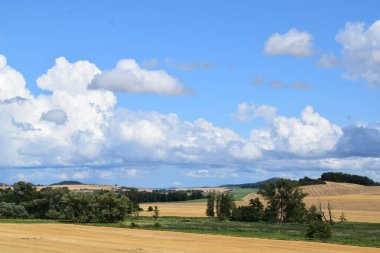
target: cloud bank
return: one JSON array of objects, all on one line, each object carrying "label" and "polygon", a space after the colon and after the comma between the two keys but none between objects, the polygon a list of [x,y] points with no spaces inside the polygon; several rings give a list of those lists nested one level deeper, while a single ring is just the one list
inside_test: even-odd
[{"label": "cloud bank", "polygon": [[[150,72],[142,69],[132,60],[121,60],[114,70],[103,72],[94,64],[87,61],[80,61],[72,63],[61,57],[56,60],[55,65],[37,79],[37,84],[41,89],[50,91],[50,94],[32,95],[26,86],[23,76],[7,64],[6,57],[0,56],[0,87],[0,167],[83,167],[87,169],[75,171],[69,178],[85,179],[96,174],[99,178],[110,179],[119,177],[117,173],[96,172],[87,168],[99,166],[121,166],[127,163],[181,164],[194,165],[183,175],[193,178],[207,178],[216,175],[221,178],[231,175],[240,176],[239,172],[249,164],[255,166],[258,171],[289,167],[300,168],[341,168],[356,160],[350,165],[356,168],[372,167],[379,163],[380,131],[379,126],[354,126],[342,128],[333,123],[315,111],[313,107],[307,106],[296,116],[281,116],[276,107],[245,102],[238,105],[235,118],[248,124],[258,118],[264,118],[266,127],[251,129],[250,137],[243,137],[230,129],[217,126],[203,118],[192,121],[183,120],[174,113],[164,114],[157,112],[132,111],[126,108],[116,107],[117,99],[112,91],[114,86],[123,87],[131,92],[139,92],[143,89],[153,89],[144,77],[140,86],[133,77],[141,75],[154,78],[166,74],[162,72]],[[184,87],[173,84],[170,78],[161,80],[169,80],[169,84],[160,86],[168,94],[177,94]],[[141,171],[133,167],[123,169],[124,176],[130,179],[139,177]],[[232,165],[223,169],[219,167],[211,168],[201,164],[214,164]],[[64,171],[57,174],[50,172],[56,178],[68,178]],[[103,81],[95,85],[97,78],[103,77]],[[114,79],[118,82],[107,82]],[[246,170],[253,171],[252,167]]]}]

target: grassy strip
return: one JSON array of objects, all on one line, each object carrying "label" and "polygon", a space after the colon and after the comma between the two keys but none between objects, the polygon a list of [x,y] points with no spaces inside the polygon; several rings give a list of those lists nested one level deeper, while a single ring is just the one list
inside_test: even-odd
[{"label": "grassy strip", "polygon": [[[140,229],[183,232],[232,236],[261,238],[286,240],[309,241],[305,237],[308,224],[287,223],[289,224],[267,223],[231,222],[221,222],[208,218],[195,218],[173,217],[163,217],[159,218],[159,227],[154,225],[155,222],[149,217],[142,217],[134,221]],[[332,225],[332,238],[326,242],[330,243],[370,247],[380,247],[380,224],[374,223],[359,223],[348,222],[341,224]],[[91,224],[89,225],[119,227],[130,227],[130,222],[126,222],[115,224]]]},{"label": "grassy strip", "polygon": [[[149,217],[142,217],[133,221],[137,224],[136,228],[140,229],[183,232],[231,236],[265,238],[270,239],[289,240],[308,241],[305,237],[308,224],[304,224],[288,223],[290,224],[235,222],[220,222],[216,220],[208,218],[164,217],[159,218],[159,226],[154,225],[155,222]],[[332,243],[370,247],[380,247],[380,224],[376,223],[361,223],[347,222],[332,226],[332,238],[326,242]],[[0,219],[0,223],[28,223],[32,224],[51,223],[59,223],[59,221],[49,220],[27,219]],[[115,227],[130,228],[130,220],[119,223],[113,223],[109,224],[99,223],[83,224],[85,225]]]}]

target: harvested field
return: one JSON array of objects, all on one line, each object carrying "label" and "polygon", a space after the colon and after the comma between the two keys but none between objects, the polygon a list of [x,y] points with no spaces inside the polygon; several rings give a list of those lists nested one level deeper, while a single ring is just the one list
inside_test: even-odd
[{"label": "harvested field", "polygon": [[[309,196],[305,198],[306,205],[317,204],[322,203],[323,208],[327,209],[327,202],[329,201],[333,209],[333,215],[337,220],[343,211],[348,221],[363,222],[373,222],[380,223],[380,186],[371,187],[352,184],[327,182],[327,185],[316,185],[304,187],[304,190],[309,193]],[[160,214],[163,216],[201,217],[205,217],[206,203],[186,202],[177,202],[175,203],[156,203],[160,209]],[[258,197],[257,193],[252,193],[244,197],[242,201],[237,201],[237,205],[247,205],[249,200],[253,198]],[[156,205],[154,204],[141,204],[145,211],[149,205]],[[152,214],[144,211],[141,215],[149,216]]]},{"label": "harvested field", "polygon": [[246,238],[196,234],[173,232],[153,231],[130,229],[85,226],[64,224],[0,224],[0,244],[1,252],[14,253],[56,253],[68,252],[72,253],[135,252],[153,252],[157,253],[184,252],[189,253],[212,252],[237,252],[248,253],[291,252],[310,253],[317,252],[322,253],[326,252],[333,253],[353,252],[370,253],[380,252],[378,248],[370,248],[322,243]]},{"label": "harvested field", "polygon": [[[157,205],[159,208],[160,212],[160,216],[169,216],[192,217],[206,217],[205,213],[206,207],[206,202],[162,202],[160,203],[139,204],[144,210],[147,210],[149,206],[153,206]],[[150,216],[154,213],[145,211],[140,213],[143,216]]]}]

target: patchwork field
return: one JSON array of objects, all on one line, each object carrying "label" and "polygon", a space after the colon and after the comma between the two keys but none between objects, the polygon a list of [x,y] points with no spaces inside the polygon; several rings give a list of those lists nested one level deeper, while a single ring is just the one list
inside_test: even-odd
[{"label": "patchwork field", "polygon": [[182,253],[218,252],[219,253],[229,252],[250,253],[289,252],[312,253],[317,252],[322,253],[326,252],[333,253],[353,252],[370,253],[380,252],[378,248],[370,248],[309,242],[275,240],[248,238],[232,237],[213,235],[194,234],[174,232],[153,231],[130,229],[98,227],[63,224],[0,224],[0,246],[1,252],[14,253],[56,253],[61,252],[80,253],[127,252]]},{"label": "patchwork field", "polygon": [[[365,222],[375,222],[380,223],[380,186],[371,187],[352,184],[327,182],[327,185],[316,185],[303,187],[305,191],[309,193],[309,196],[304,199],[307,205],[322,203],[323,208],[327,208],[327,202],[329,201],[333,210],[333,215],[337,220],[343,211],[348,221]],[[176,203],[155,203],[159,206],[162,216],[205,217],[206,203],[202,202],[197,203],[187,202],[178,202]],[[246,205],[250,199],[257,197],[257,193],[250,193],[241,201],[237,201],[237,205]],[[148,206],[154,204],[142,204],[141,206],[146,210]],[[152,215],[147,212],[143,212],[142,215]]]},{"label": "patchwork field", "polygon": [[308,205],[314,204],[319,205],[320,202],[325,209],[329,201],[332,207],[334,218],[338,218],[343,211],[348,221],[369,222],[375,222],[380,223],[380,186],[375,186],[371,187],[352,184],[327,182],[327,185],[317,185],[304,187],[309,194],[305,201]]}]

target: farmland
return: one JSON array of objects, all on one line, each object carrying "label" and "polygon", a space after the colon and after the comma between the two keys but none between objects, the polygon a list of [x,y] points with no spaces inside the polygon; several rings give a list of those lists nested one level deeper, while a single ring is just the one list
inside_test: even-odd
[{"label": "farmland", "polygon": [[[305,199],[305,203],[310,206],[312,204],[320,205],[318,204],[321,203],[323,208],[327,208],[327,202],[330,202],[333,209],[333,216],[337,219],[343,211],[348,221],[363,222],[380,222],[380,186],[363,186],[354,184],[326,182],[328,183],[325,185],[316,185],[303,187],[305,191],[309,194]],[[206,202],[174,202],[172,203],[156,203],[160,208],[162,216],[202,217],[205,217]],[[243,197],[241,201],[237,201],[237,205],[246,205],[251,198],[258,197],[257,193],[253,192]],[[142,204],[141,206],[145,211],[148,206],[153,204]],[[147,212],[143,212],[142,215],[150,215]],[[254,191],[252,188],[250,191]]]},{"label": "farmland", "polygon": [[262,253],[271,252],[304,252],[307,253],[322,252],[336,253],[351,252],[374,253],[380,250],[376,248],[370,248],[322,243],[262,239],[252,238],[230,237],[218,235],[193,234],[163,231],[154,231],[144,230],[86,226],[66,224],[0,224],[0,245],[2,252],[11,252],[15,253],[28,252],[32,253],[77,252],[85,253],[89,252],[93,253],[108,252],[153,252],[157,253],[168,252],[184,252],[188,253],[205,252],[205,248],[209,252],[240,252],[253,253],[258,252]]}]

